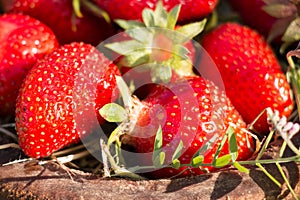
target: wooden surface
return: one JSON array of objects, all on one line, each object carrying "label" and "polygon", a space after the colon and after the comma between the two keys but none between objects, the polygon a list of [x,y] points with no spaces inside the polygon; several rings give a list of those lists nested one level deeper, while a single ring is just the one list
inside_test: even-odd
[{"label": "wooden surface", "polygon": [[[80,171],[72,170],[71,176],[67,171],[57,164],[51,163],[43,165],[38,165],[34,162],[26,162],[5,166],[1,166],[1,164],[23,157],[22,151],[10,148],[5,150],[0,150],[0,200],[9,199],[40,199],[85,200],[102,199],[139,200],[148,199],[159,200],[182,199],[189,199],[212,200],[221,199],[232,200],[236,199],[240,200],[280,199],[293,199],[284,184],[282,188],[277,187],[273,182],[260,171],[256,169],[252,169],[249,175],[232,170],[192,177],[170,180],[147,180],[139,181],[127,180],[123,178],[105,178]],[[284,165],[284,169],[292,186],[298,195],[300,193],[300,186],[299,182],[300,172],[300,165],[293,162]],[[282,183],[284,182],[281,177],[275,165],[266,165],[267,170]],[[263,157],[268,158],[276,156],[279,148],[274,145]],[[300,143],[298,139],[294,142]]]},{"label": "wooden surface", "polygon": [[[107,179],[79,171],[75,171],[71,174],[72,179],[66,171],[56,164],[47,164],[42,166],[29,164],[27,162],[6,166],[0,167],[0,199],[76,199],[80,200],[105,199],[155,199],[159,200],[180,199],[226,199],[230,200],[237,199],[276,199],[281,195],[287,199],[292,199],[290,195],[285,190],[279,188],[273,183],[261,172],[253,169],[249,175],[233,171],[222,172],[193,177],[170,180],[149,180],[137,181],[113,178]],[[300,194],[299,177],[299,167],[294,163],[290,163],[285,166],[289,173],[290,181],[298,194]],[[268,166],[268,169],[282,182],[278,175],[278,172],[274,166]]]}]

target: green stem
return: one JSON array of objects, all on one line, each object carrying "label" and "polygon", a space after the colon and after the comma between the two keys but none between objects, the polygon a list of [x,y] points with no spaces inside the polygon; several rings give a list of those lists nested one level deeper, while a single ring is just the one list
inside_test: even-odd
[{"label": "green stem", "polygon": [[286,149],[287,144],[285,140],[282,144],[282,145],[280,149],[279,156],[280,158],[283,157],[284,152]]},{"label": "green stem", "polygon": [[102,150],[106,155],[109,162],[113,171],[115,172],[116,176],[127,177],[134,179],[141,180],[146,179],[124,168],[117,165],[108,148],[108,146],[103,143],[102,144]]},{"label": "green stem", "polygon": [[286,143],[291,150],[298,156],[300,156],[300,151],[299,150],[293,143],[289,138],[284,138],[284,143]]},{"label": "green stem", "polygon": [[[239,161],[237,162],[241,165],[258,165],[267,164],[282,163],[286,163],[300,160],[300,156],[295,156],[291,157],[282,158],[274,159],[259,160],[243,161]],[[131,171],[136,171],[142,169],[153,169],[156,167],[152,166],[137,166],[127,169]],[[203,167],[210,166],[210,167],[214,165],[211,163],[202,163],[201,166]],[[181,164],[180,167],[191,167],[191,165],[189,164]],[[170,165],[164,165],[160,167],[162,168],[167,167],[173,167]],[[228,163],[228,166],[230,166],[234,164],[235,163],[232,162]]]},{"label": "green stem", "polygon": [[269,179],[273,181],[280,189],[282,185],[281,184],[281,183],[276,180],[260,163],[255,164],[266,174],[264,175],[267,175]]},{"label": "green stem", "polygon": [[80,10],[80,1],[82,0],[73,0],[72,3],[73,9],[77,17],[82,18],[83,16],[83,15]]},{"label": "green stem", "polygon": [[107,23],[111,23],[111,21],[110,17],[107,12],[106,12],[103,10],[98,6],[93,3],[89,0],[80,0],[83,7],[85,8],[96,16],[99,17],[103,17]]},{"label": "green stem", "polygon": [[299,200],[299,197],[298,199],[297,195],[291,186],[288,179],[283,171],[283,170],[280,164],[278,163],[276,163],[277,168],[278,168],[280,173],[284,180],[287,185],[288,188],[292,194],[295,199],[295,200]]},{"label": "green stem", "polygon": [[296,161],[294,162],[299,162],[300,158],[300,156],[296,155],[298,156],[287,157],[285,158],[269,159],[261,160],[245,161],[239,161],[240,164],[245,165],[255,165],[256,163],[265,164],[274,164],[275,162],[282,163],[286,163]]},{"label": "green stem", "polygon": [[117,142],[120,143],[120,139],[119,141],[121,135],[123,134],[122,129],[122,124],[121,124],[113,131],[108,139],[107,144],[108,147],[110,147],[113,142]]},{"label": "green stem", "polygon": [[269,145],[269,144],[272,139],[275,132],[273,129],[269,134],[265,141],[263,146],[259,152],[259,154],[257,156],[256,161],[260,160],[263,155],[263,154],[266,150]]},{"label": "green stem", "polygon": [[124,103],[125,107],[129,107],[133,105],[132,100],[131,93],[126,83],[122,77],[120,76],[115,76],[117,85]]}]

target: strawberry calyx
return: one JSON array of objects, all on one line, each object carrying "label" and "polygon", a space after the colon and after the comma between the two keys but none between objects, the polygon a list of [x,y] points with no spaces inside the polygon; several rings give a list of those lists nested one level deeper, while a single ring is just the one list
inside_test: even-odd
[{"label": "strawberry calyx", "polygon": [[114,51],[124,56],[119,62],[122,66],[133,67],[144,64],[150,65],[151,69],[155,69],[152,75],[153,80],[158,80],[169,81],[173,70],[180,76],[192,75],[193,73],[192,67],[193,63],[188,56],[189,50],[184,45],[203,30],[206,23],[206,19],[201,21],[188,24],[180,27],[176,27],[176,24],[180,10],[180,5],[176,6],[168,12],[165,9],[161,1],[159,1],[155,10],[152,10],[147,8],[143,10],[142,14],[143,18],[143,22],[132,20],[127,20],[129,21],[119,19],[114,21],[125,30],[125,32],[131,39],[106,44],[105,47]]},{"label": "strawberry calyx", "polygon": [[99,114],[106,120],[109,122],[121,123],[120,124],[111,134],[107,144],[108,144],[109,147],[113,142],[119,142],[120,145],[120,137],[126,133],[130,133],[137,122],[138,118],[137,115],[139,115],[140,111],[145,107],[139,99],[131,94],[130,90],[127,85],[125,81],[120,76],[116,76],[116,80],[123,102],[124,106],[122,106],[116,103],[109,103],[105,105],[99,110]]}]

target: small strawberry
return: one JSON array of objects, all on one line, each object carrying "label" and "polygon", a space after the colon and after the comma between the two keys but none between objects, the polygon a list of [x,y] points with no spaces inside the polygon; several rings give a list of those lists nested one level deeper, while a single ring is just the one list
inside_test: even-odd
[{"label": "small strawberry", "polygon": [[[136,0],[123,1],[119,0],[94,0],[100,7],[107,11],[110,16],[114,19],[137,20],[142,20],[142,12],[145,8],[149,8],[154,10],[158,0],[146,0],[142,1]],[[170,10],[177,5],[180,4],[182,8],[179,17],[179,22],[186,21],[193,21],[197,20],[202,19],[210,14],[216,7],[218,0],[196,0],[192,1],[170,0],[163,0],[164,7],[169,11]]]},{"label": "small strawberry", "polygon": [[[102,41],[114,34],[114,30],[113,26],[104,19],[104,17],[100,16],[99,17],[90,12],[85,5],[90,5],[90,3],[86,4],[87,0],[80,0],[81,6],[82,16],[78,16],[76,15],[72,5],[73,0],[14,0],[10,2],[3,0],[5,5],[4,7],[6,12],[12,12],[17,13],[21,12],[31,16],[41,21],[50,27],[56,35],[58,39],[61,44],[65,44],[73,42],[83,42],[91,44],[95,46],[99,44]],[[96,9],[97,7],[95,4],[94,6]]]},{"label": "small strawberry", "polygon": [[56,37],[50,29],[39,21],[28,16],[19,14],[6,14],[0,16],[0,111],[0,117],[11,116],[13,115],[15,108],[15,103],[19,89],[29,69],[34,65],[36,61],[52,51],[59,46]]},{"label": "small strawberry", "polygon": [[86,136],[94,128],[98,126],[98,121],[96,115],[100,120],[100,115],[95,111],[101,108],[103,105],[112,101],[116,98],[117,94],[114,89],[116,83],[115,76],[119,74],[117,67],[93,46],[82,43],[73,43],[63,46],[57,49],[35,65],[26,77],[17,100],[16,111],[16,128],[19,138],[19,145],[27,155],[36,158],[48,156],[54,152],[66,146],[80,141],[80,137]]},{"label": "small strawberry", "polygon": [[[165,163],[168,164],[172,163],[172,156],[177,148],[179,143],[182,142],[182,154],[178,157],[181,167],[177,169],[170,167],[159,169],[152,169],[155,170],[147,175],[151,178],[168,178],[177,175],[185,176],[203,174],[204,172],[217,170],[213,166],[193,167],[191,164],[194,158],[200,155],[204,156],[203,163],[212,165],[216,152],[229,126],[233,126],[237,147],[237,160],[244,160],[250,158],[253,152],[254,142],[252,137],[246,130],[246,125],[240,116],[224,93],[210,81],[204,79],[198,76],[190,76],[172,83],[158,85],[152,89],[149,95],[143,101],[133,98],[133,109],[129,110],[128,119],[129,120],[119,126],[126,135],[121,140],[124,144],[133,146],[135,150],[140,156],[136,163],[140,166],[153,166],[153,160],[151,157],[154,150],[154,144],[157,131],[161,125],[162,135],[162,150],[165,154]],[[229,153],[229,146],[227,141],[218,156],[220,157]],[[207,148],[203,147],[208,144]],[[135,158],[130,157],[131,160]]]},{"label": "small strawberry", "polygon": [[[202,41],[203,46],[211,56],[218,68],[224,83],[227,95],[231,100],[233,104],[242,116],[246,123],[252,123],[261,112],[268,107],[279,111],[282,116],[289,116],[293,108],[293,100],[292,102],[290,87],[272,50],[263,37],[255,31],[247,27],[234,23],[227,23],[220,26],[205,36]],[[261,133],[268,133],[269,130],[265,114],[255,125],[255,129]]]}]

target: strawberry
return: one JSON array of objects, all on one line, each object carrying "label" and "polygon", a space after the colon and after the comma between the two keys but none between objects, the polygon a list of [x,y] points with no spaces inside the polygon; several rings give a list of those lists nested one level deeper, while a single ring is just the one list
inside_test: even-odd
[{"label": "strawberry", "polygon": [[[263,37],[254,30],[236,23],[226,23],[221,25],[211,32],[204,36],[202,43],[203,46],[211,56],[218,68],[224,83],[227,95],[231,100],[233,104],[242,116],[246,123],[252,123],[265,108],[269,107],[280,112],[282,116],[289,116],[293,108],[293,100],[292,102],[290,87],[272,50]],[[264,133],[269,132],[266,116],[265,114],[255,125],[256,132]]]},{"label": "strawberry", "polygon": [[7,117],[13,115],[15,108],[15,103],[18,93],[18,91],[29,69],[33,66],[36,61],[54,50],[58,45],[57,39],[53,33],[48,27],[37,20],[25,15],[15,14],[6,14],[0,16],[0,102],[1,108],[0,117]]},{"label": "strawberry", "polygon": [[268,38],[268,41],[273,41],[276,43],[282,43],[282,42],[287,44],[292,43],[298,40],[296,36],[299,31],[298,22],[299,8],[298,1],[282,0],[254,0],[242,0],[244,1],[236,0],[230,0],[228,1],[234,10],[238,12],[243,22],[256,30],[263,35]]},{"label": "strawberry", "polygon": [[[72,0],[59,0],[61,1],[53,0],[14,0],[10,3],[6,1],[4,7],[6,12],[18,12],[24,13],[33,17],[41,21],[50,27],[56,35],[58,39],[61,44],[65,44],[76,41],[79,42],[83,42],[91,44],[95,46],[99,44],[102,41],[114,34],[114,29],[112,25],[105,20],[102,16],[98,17],[92,13],[85,7],[83,2],[88,2],[85,0],[81,0],[82,14],[80,17],[76,16],[72,4]],[[93,7],[97,7],[96,5]]]},{"label": "strawberry", "polygon": [[244,23],[245,23],[249,26],[255,29],[263,35],[268,36],[271,29],[276,19],[276,18],[273,17],[269,15],[263,10],[263,6],[267,5],[265,4],[264,0],[254,0],[256,1],[250,0],[242,0],[244,1],[236,0],[228,0],[228,1],[235,11],[239,12],[238,13],[241,17]]},{"label": "strawberry", "polygon": [[[145,8],[149,8],[154,10],[158,0],[146,0],[142,1],[136,0],[123,1],[119,0],[94,0],[100,7],[107,11],[111,18],[114,19],[137,20],[142,20],[142,12]],[[188,21],[193,21],[197,20],[202,19],[210,14],[216,7],[218,3],[218,0],[197,0],[191,1],[169,0],[162,0],[163,3],[166,10],[170,10],[177,5],[180,4],[182,9],[179,15],[179,22]]]},{"label": "strawberry", "polygon": [[80,138],[89,134],[98,124],[97,116],[101,117],[96,111],[105,104],[112,101],[116,98],[117,94],[114,89],[116,83],[115,76],[119,74],[117,67],[93,46],[82,43],[71,43],[58,48],[42,60],[38,61],[26,77],[17,100],[16,111],[16,128],[19,138],[19,144],[25,154],[31,157],[39,158],[51,155],[54,152],[66,146],[80,141]]},{"label": "strawberry", "polygon": [[[198,151],[206,144],[211,141],[211,145],[207,149],[204,148],[200,154],[204,156],[203,164],[212,164],[217,149],[229,126],[233,126],[238,148],[238,155],[237,160],[244,160],[249,158],[253,154],[254,142],[252,137],[246,130],[246,125],[239,114],[232,105],[230,101],[223,92],[210,81],[198,76],[190,76],[172,83],[158,85],[152,88],[151,92],[145,99],[141,101],[134,99],[134,107],[132,112],[129,112],[129,119],[126,125],[123,131],[128,134],[121,139],[124,144],[133,146],[135,150],[141,157],[136,162],[141,166],[153,166],[151,157],[154,150],[154,143],[157,131],[160,125],[162,128],[162,149],[165,153],[165,163],[169,164],[172,163],[172,156],[181,140],[183,146],[182,153],[178,159],[182,165],[187,165],[189,166],[182,166],[178,169],[167,167],[159,169],[153,169],[154,171],[146,174],[151,178],[168,178],[179,174],[182,176],[203,174],[208,171],[214,171],[217,169],[211,166],[193,167],[189,165]],[[227,141],[218,156],[220,157],[229,153],[229,147]]]},{"label": "strawberry", "polygon": [[196,51],[192,38],[199,34],[203,30],[206,20],[190,23],[182,26],[176,25],[177,20],[180,12],[180,6],[176,6],[168,12],[161,2],[159,0],[154,11],[146,7],[143,11],[143,23],[137,20],[116,20],[116,23],[126,31],[112,37],[110,41],[106,41],[105,47],[115,52],[114,59],[124,75],[124,79],[129,83],[134,83],[136,89],[144,84],[163,82],[174,80],[178,77],[193,75],[193,65],[196,59],[195,57]]}]

